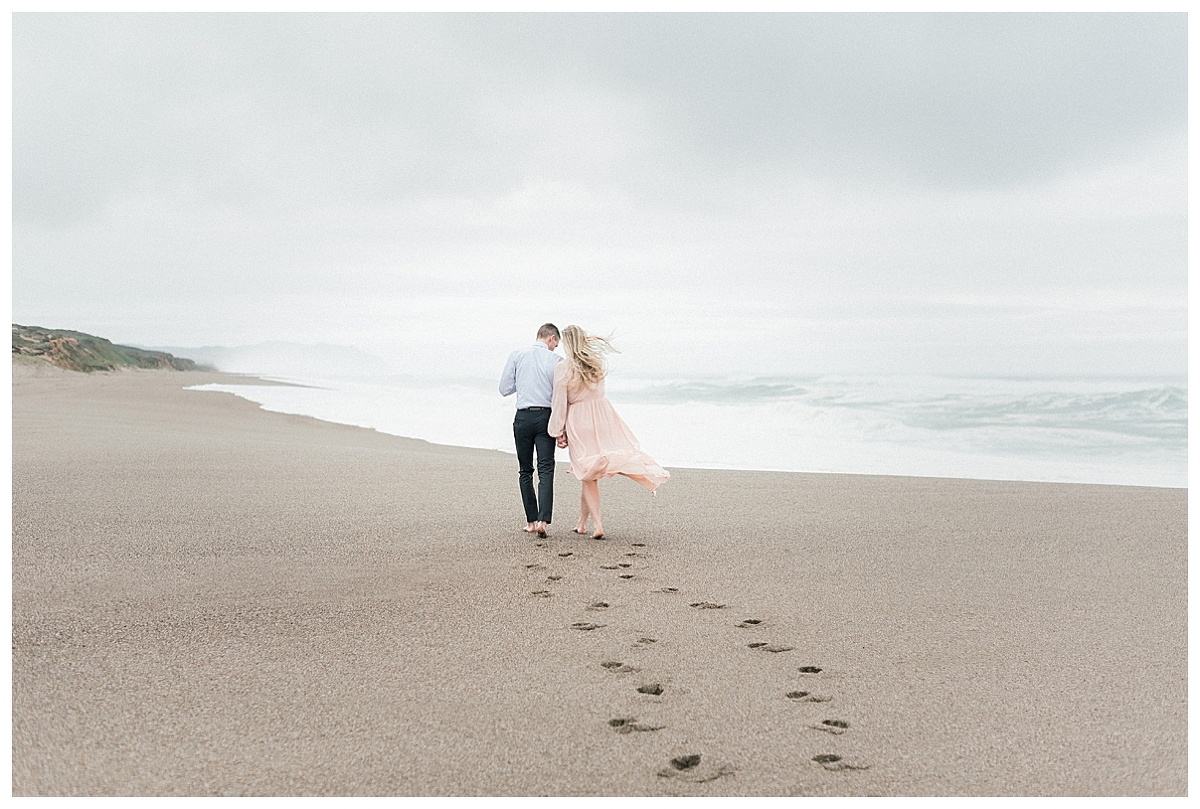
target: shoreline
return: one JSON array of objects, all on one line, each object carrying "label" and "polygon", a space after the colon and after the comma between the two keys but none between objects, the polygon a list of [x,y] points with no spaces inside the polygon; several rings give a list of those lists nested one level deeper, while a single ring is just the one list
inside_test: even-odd
[{"label": "shoreline", "polygon": [[[905,474],[881,472],[849,472],[814,469],[793,469],[706,464],[666,464],[663,468],[720,471],[755,472],[782,474],[843,475],[877,477],[889,477],[940,480],[973,480],[989,482],[1038,483],[1091,486],[1101,486],[1177,490],[1187,491],[1187,485],[1162,485],[1061,480],[1027,477],[977,477],[931,474]],[[239,379],[256,381],[228,382],[223,384],[252,387],[258,384],[270,386],[309,388],[313,386],[244,374],[236,374]],[[337,421],[316,416],[307,416],[327,423],[356,427],[402,438],[414,438],[407,435],[378,429],[347,421]],[[445,443],[429,441],[439,446],[497,452],[515,456],[515,451],[502,447],[493,448],[472,445]],[[307,414],[286,410],[270,408],[243,395],[231,394],[253,402],[266,412],[299,416]],[[198,390],[198,392],[228,392]],[[417,438],[413,440],[429,440]]]},{"label": "shoreline", "polygon": [[[524,536],[512,456],[492,450],[458,448],[267,410],[241,397],[188,397],[183,386],[194,372],[124,372],[103,376],[13,376],[13,794],[538,795],[1181,795],[1187,793],[1187,491],[1146,487],[677,468],[656,501],[628,481],[603,483],[607,542],[570,536],[577,483],[560,476],[554,530],[545,542]],[[670,763],[699,754],[695,767]]]}]

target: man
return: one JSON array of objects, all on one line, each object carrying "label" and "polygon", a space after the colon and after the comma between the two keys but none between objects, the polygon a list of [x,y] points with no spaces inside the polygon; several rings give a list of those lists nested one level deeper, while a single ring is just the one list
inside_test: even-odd
[{"label": "man", "polygon": [[[524,530],[544,538],[552,516],[556,443],[556,439],[548,434],[553,388],[554,367],[564,358],[554,353],[561,339],[559,329],[549,322],[539,327],[536,343],[511,353],[504,368],[499,385],[500,395],[507,396],[516,393],[516,412],[513,426],[519,469],[519,484],[527,522]],[[537,456],[538,487],[535,494],[533,479],[535,448]]]}]

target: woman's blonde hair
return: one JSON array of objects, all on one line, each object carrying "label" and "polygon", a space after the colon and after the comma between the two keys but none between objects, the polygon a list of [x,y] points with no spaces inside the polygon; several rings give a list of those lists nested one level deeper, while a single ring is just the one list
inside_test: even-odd
[{"label": "woman's blonde hair", "polygon": [[607,338],[586,334],[579,326],[569,325],[562,332],[562,343],[568,364],[567,386],[576,389],[583,387],[594,389],[607,374],[603,355],[612,352],[619,353]]}]

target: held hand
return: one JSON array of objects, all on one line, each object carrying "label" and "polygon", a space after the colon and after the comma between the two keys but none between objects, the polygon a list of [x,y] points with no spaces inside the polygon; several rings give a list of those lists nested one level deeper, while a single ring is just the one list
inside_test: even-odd
[{"label": "held hand", "polygon": [[565,432],[556,439],[556,444],[558,448],[567,448],[568,444],[567,436]]}]

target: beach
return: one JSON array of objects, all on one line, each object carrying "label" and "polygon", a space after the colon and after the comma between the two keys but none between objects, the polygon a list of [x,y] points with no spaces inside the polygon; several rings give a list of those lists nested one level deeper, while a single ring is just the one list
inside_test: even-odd
[{"label": "beach", "polygon": [[546,541],[524,535],[513,455],[439,445],[262,409],[228,393],[183,390],[198,384],[238,384],[239,377],[207,372],[137,371],[89,374],[13,367],[13,794],[36,795],[1181,795],[1187,794],[1187,514],[1185,489],[883,476],[675,469],[655,500],[629,480],[602,481],[606,541],[572,535],[580,485],[559,465],[554,523]]}]

